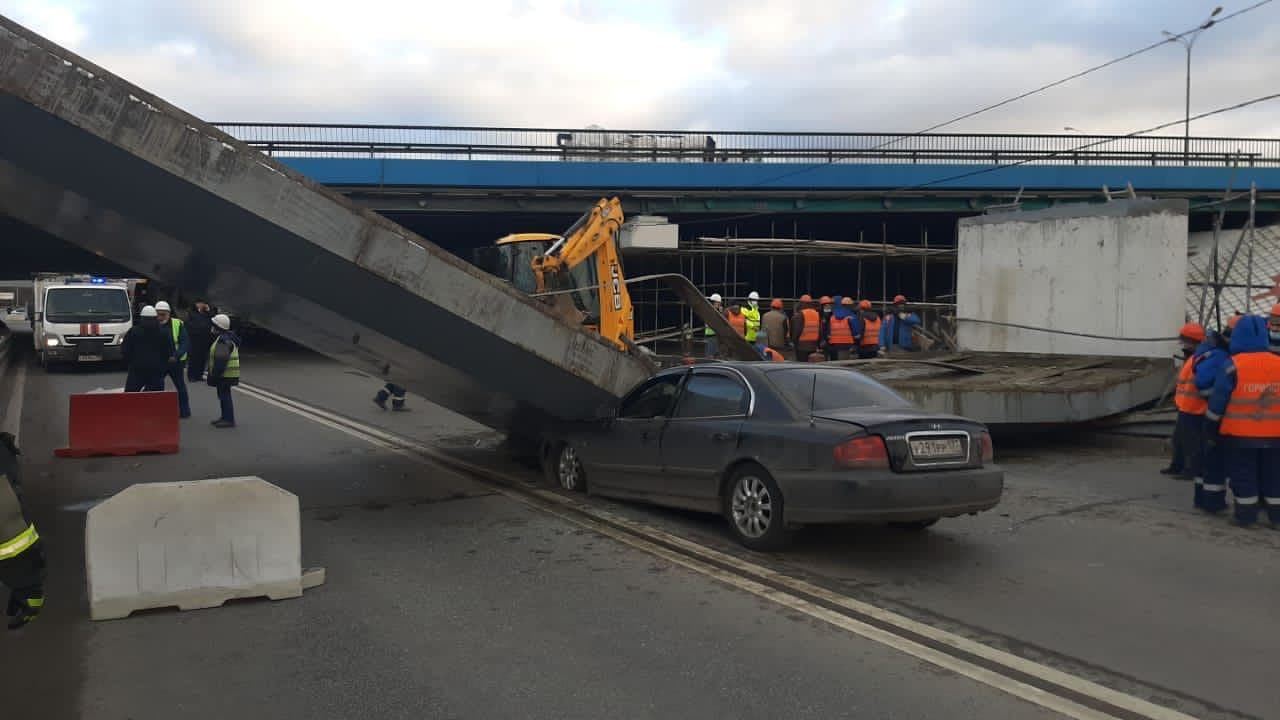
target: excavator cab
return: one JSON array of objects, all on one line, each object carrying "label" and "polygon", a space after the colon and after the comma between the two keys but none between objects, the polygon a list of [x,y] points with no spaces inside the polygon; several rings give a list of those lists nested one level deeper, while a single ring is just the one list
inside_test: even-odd
[{"label": "excavator cab", "polygon": [[477,250],[473,258],[476,265],[490,273],[505,280],[521,291],[539,298],[569,322],[591,329],[625,350],[634,333],[631,303],[623,275],[616,237],[622,222],[621,203],[615,198],[600,201],[562,235],[543,233],[517,233],[500,238],[495,245]]}]

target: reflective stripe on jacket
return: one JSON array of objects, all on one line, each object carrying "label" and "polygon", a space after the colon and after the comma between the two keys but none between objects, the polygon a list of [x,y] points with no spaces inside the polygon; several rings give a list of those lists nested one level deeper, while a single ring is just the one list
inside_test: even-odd
[{"label": "reflective stripe on jacket", "polygon": [[[219,337],[210,347],[209,356],[210,374],[216,379],[230,380],[240,378],[239,344],[224,336]],[[216,360],[216,356],[221,346],[230,346],[229,355],[225,366],[220,374],[216,374],[215,370],[218,366]]]},{"label": "reflective stripe on jacket", "polygon": [[0,561],[8,560],[16,557],[33,545],[39,538],[34,526],[26,521],[17,495],[7,475],[0,474]]},{"label": "reflective stripe on jacket", "polygon": [[1194,376],[1195,368],[1201,357],[1194,355],[1186,359],[1178,375],[1175,397],[1175,405],[1180,412],[1192,415],[1204,415],[1208,407],[1208,398],[1197,389]]},{"label": "reflective stripe on jacket", "polygon": [[1221,420],[1220,433],[1225,436],[1245,438],[1280,438],[1280,357],[1267,351],[1238,354],[1232,358],[1235,377],[1235,387],[1232,391]]}]

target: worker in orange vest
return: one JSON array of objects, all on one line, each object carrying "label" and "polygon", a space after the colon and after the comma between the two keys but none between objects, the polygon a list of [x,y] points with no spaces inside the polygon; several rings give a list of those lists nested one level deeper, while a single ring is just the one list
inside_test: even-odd
[{"label": "worker in orange vest", "polygon": [[731,305],[726,318],[730,325],[737,333],[745,338],[747,330],[747,319],[739,305]]},{"label": "worker in orange vest", "polygon": [[1179,476],[1187,479],[1202,478],[1202,457],[1204,416],[1207,408],[1207,398],[1195,387],[1195,368],[1202,355],[1196,351],[1206,338],[1204,328],[1196,323],[1187,323],[1180,329],[1179,338],[1182,351],[1183,362],[1178,374],[1175,389],[1175,402],[1178,412],[1172,440],[1172,458],[1169,466],[1162,470],[1162,474]]},{"label": "worker in orange vest", "polygon": [[819,299],[820,313],[820,331],[819,348],[825,356],[828,343],[829,324],[833,313],[835,305],[832,297],[824,295]]},{"label": "worker in orange vest", "polygon": [[807,360],[809,356],[817,351],[821,337],[821,316],[816,308],[812,297],[808,294],[803,294],[799,299],[799,305],[791,320],[791,328],[795,350],[795,359],[802,362]]},{"label": "worker in orange vest", "polygon": [[857,316],[852,298],[848,297],[834,296],[833,301],[835,307],[827,322],[827,340],[826,355],[828,360],[846,360],[850,358],[857,342],[856,337],[856,327]]},{"label": "worker in orange vest", "polygon": [[879,341],[881,326],[881,316],[873,309],[870,300],[863,300],[859,302],[860,318],[860,329],[858,333],[858,344],[857,357],[861,359],[876,358],[881,350]]},{"label": "worker in orange vest", "polygon": [[1242,527],[1255,527],[1258,517],[1260,503],[1265,503],[1272,526],[1280,526],[1280,357],[1269,352],[1267,321],[1260,316],[1246,315],[1239,320],[1232,333],[1230,344],[1231,357],[1224,364],[1215,383],[1206,414],[1207,432],[1210,442],[1223,444],[1226,460],[1226,473],[1234,499],[1233,524]]}]

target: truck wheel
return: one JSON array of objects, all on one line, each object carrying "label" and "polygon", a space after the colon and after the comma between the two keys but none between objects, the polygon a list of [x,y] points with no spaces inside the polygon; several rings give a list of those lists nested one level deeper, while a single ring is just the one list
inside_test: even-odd
[{"label": "truck wheel", "polygon": [[723,500],[723,512],[733,533],[741,544],[753,550],[769,551],[783,548],[791,541],[792,533],[785,523],[785,502],[780,489],[772,477],[760,466],[752,464],[737,468],[729,479]]}]

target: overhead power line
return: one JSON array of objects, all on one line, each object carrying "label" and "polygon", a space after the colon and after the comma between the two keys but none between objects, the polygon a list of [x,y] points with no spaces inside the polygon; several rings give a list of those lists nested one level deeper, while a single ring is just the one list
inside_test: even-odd
[{"label": "overhead power line", "polygon": [[[867,151],[875,150],[946,127],[1022,100],[1134,58],[1171,43],[1177,42],[1189,35],[1203,29],[1203,24],[1174,35],[1167,35],[1162,39],[1112,59],[1035,88],[973,110],[915,132],[903,134],[869,147]],[[762,185],[816,170],[834,163],[830,160],[826,163],[805,166],[758,182],[752,185]],[[1216,19],[1212,23],[1218,25],[1271,3],[1274,0],[1262,0]]]}]

